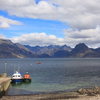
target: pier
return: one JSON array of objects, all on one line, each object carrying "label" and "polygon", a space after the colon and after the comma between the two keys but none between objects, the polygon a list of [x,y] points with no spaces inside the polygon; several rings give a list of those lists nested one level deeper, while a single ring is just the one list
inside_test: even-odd
[{"label": "pier", "polygon": [[10,85],[11,79],[11,77],[7,77],[7,74],[5,73],[3,74],[1,74],[0,77],[0,97],[2,97],[2,95],[6,92]]}]

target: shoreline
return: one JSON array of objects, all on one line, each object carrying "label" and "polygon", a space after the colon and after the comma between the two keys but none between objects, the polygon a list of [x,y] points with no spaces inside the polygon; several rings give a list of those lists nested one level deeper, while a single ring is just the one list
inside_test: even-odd
[{"label": "shoreline", "polygon": [[82,88],[76,91],[68,92],[63,91],[63,92],[48,93],[38,94],[30,94],[24,95],[10,96],[11,95],[7,96],[3,96],[0,100],[100,100],[100,87],[94,87],[92,88]]},{"label": "shoreline", "polygon": [[17,96],[24,95],[22,96],[27,95],[38,95],[43,94],[41,95],[50,94],[56,94],[63,93],[74,92],[78,90],[79,89],[73,89],[63,90],[55,91],[51,91],[45,92],[47,91],[41,92],[35,92],[23,89],[15,88],[10,87],[7,91],[6,90],[5,96]]},{"label": "shoreline", "polygon": [[30,96],[6,96],[0,99],[1,100],[100,100],[100,95],[92,96],[87,96],[83,95],[85,96],[81,95],[77,97],[72,97],[68,96],[70,97],[63,96],[55,97],[57,96],[53,97],[49,96],[51,95],[48,96],[44,95],[46,96],[41,95],[37,95],[37,96],[32,95]]}]

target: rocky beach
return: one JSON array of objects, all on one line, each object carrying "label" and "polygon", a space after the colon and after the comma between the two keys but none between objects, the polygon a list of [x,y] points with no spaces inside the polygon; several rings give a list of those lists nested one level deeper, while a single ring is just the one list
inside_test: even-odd
[{"label": "rocky beach", "polygon": [[11,97],[7,96],[2,98],[1,100],[100,100],[100,95],[96,95],[98,96],[89,97],[91,96],[81,96],[78,98],[70,98],[66,99],[68,98],[58,99],[48,99],[47,97],[47,99],[39,97],[31,96],[9,96]]},{"label": "rocky beach", "polygon": [[100,100],[100,87],[95,87],[91,88],[82,88],[76,91],[70,92],[65,92],[51,93],[39,94],[29,95],[25,95],[11,96],[3,96],[0,100]]}]

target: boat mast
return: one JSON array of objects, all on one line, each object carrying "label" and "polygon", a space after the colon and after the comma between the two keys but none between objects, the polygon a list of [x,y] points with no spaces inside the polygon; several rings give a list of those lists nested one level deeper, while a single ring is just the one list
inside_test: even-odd
[{"label": "boat mast", "polygon": [[20,68],[18,64],[18,72],[20,72]]},{"label": "boat mast", "polygon": [[14,65],[14,74],[16,72],[15,67]]},{"label": "boat mast", "polygon": [[6,72],[7,62],[6,64],[5,62],[5,74]]}]

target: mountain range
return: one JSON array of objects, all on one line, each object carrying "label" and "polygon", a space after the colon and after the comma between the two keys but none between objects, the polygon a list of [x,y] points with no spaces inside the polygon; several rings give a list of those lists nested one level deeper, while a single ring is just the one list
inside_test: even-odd
[{"label": "mountain range", "polygon": [[0,58],[65,58],[63,57],[68,58],[79,58],[94,57],[100,57],[100,48],[92,49],[94,48],[89,48],[86,44],[82,43],[77,44],[74,48],[72,48],[69,46],[65,45],[61,46],[57,45],[44,46],[40,47],[42,46],[35,46],[23,45],[18,43],[14,43],[10,40],[0,39]]}]

